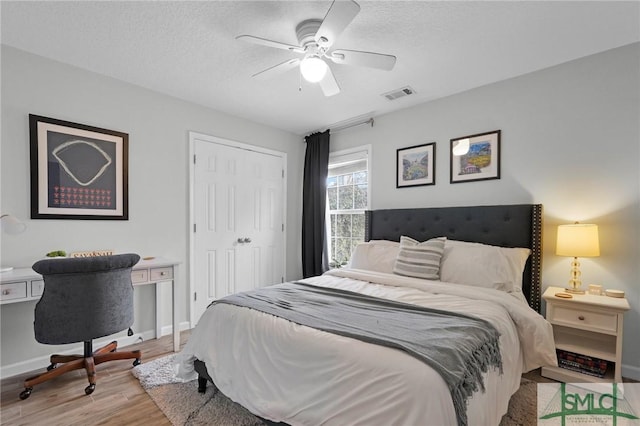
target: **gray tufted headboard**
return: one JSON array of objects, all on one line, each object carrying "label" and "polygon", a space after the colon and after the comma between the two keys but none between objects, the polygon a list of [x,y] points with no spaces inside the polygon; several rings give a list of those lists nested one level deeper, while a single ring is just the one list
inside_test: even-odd
[{"label": "gray tufted headboard", "polygon": [[542,205],[538,204],[452,207],[374,210],[365,212],[365,241],[381,239],[399,241],[401,235],[409,236],[420,241],[435,237],[444,236],[451,239],[508,247],[526,247],[532,249],[532,254],[527,262],[523,276],[523,292],[533,309],[540,313],[540,293],[542,225]]}]

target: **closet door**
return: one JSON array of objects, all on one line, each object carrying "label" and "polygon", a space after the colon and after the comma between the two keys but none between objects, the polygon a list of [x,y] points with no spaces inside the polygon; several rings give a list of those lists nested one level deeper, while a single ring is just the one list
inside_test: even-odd
[{"label": "closet door", "polygon": [[285,185],[283,156],[206,140],[196,139],[194,143],[195,164],[193,170],[193,203],[195,228],[193,238],[193,270],[191,276],[192,299],[191,322],[193,327],[211,301],[233,293],[282,282],[284,278],[284,193]]}]

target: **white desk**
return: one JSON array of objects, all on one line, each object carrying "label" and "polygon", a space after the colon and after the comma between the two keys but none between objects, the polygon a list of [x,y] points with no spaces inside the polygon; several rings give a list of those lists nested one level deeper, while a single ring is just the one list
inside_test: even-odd
[{"label": "white desk", "polygon": [[[157,257],[149,260],[142,260],[132,268],[132,282],[134,286],[154,284],[156,291],[156,338],[161,336],[161,324],[159,312],[160,306],[160,288],[157,284],[167,281],[171,283],[173,342],[174,352],[179,351],[180,339],[180,333],[176,308],[175,281],[176,269],[179,263],[166,259]],[[39,299],[44,289],[44,282],[42,277],[30,268],[16,268],[9,271],[0,273],[0,304],[18,303]]]}]

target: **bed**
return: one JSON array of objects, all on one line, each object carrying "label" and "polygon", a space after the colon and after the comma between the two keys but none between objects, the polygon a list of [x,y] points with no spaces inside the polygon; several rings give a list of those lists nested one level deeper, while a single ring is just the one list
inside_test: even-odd
[{"label": "bed", "polygon": [[[499,363],[487,364],[462,402],[437,359],[417,357],[396,343],[382,344],[348,334],[323,331],[323,326],[313,327],[253,308],[226,303],[213,303],[203,315],[182,352],[176,357],[178,376],[186,380],[198,379],[200,390],[211,380],[226,395],[260,417],[274,423],[314,425],[400,424],[443,425],[497,425],[507,409],[510,397],[519,387],[522,373],[541,366],[557,364],[551,327],[540,315],[540,286],[542,205],[504,205],[463,207],[376,210],[365,212],[365,242],[355,249],[350,267],[330,271],[322,276],[276,286],[271,291],[289,292],[291,287],[309,286],[310,291],[346,293],[426,311],[428,315],[439,315],[443,311],[470,321],[483,321],[484,327],[455,326],[451,329],[483,328],[496,331]],[[429,252],[425,269],[413,271],[414,261],[403,263],[403,258],[421,250]],[[437,280],[423,278],[432,272],[436,268]],[[432,258],[434,246],[440,257],[436,261]],[[475,363],[461,362],[463,370]],[[439,336],[431,342],[446,341]]]}]

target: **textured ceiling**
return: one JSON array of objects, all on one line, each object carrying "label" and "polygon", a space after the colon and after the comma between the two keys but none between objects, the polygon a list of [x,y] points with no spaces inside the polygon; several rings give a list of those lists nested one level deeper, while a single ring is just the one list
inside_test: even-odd
[{"label": "textured ceiling", "polygon": [[[392,72],[330,64],[343,92],[335,96],[325,98],[318,86],[301,81],[295,69],[267,81],[252,79],[252,74],[296,56],[294,53],[235,40],[236,35],[249,34],[296,45],[295,26],[304,19],[323,19],[332,1],[153,1],[1,2],[1,43],[271,126],[302,134],[321,129],[367,115],[378,115],[554,65],[640,40],[640,3],[603,1],[533,2],[360,1],[361,11],[334,44],[334,48],[370,51],[396,55],[397,63]],[[380,95],[408,85],[416,91],[415,95],[391,101]]]}]

